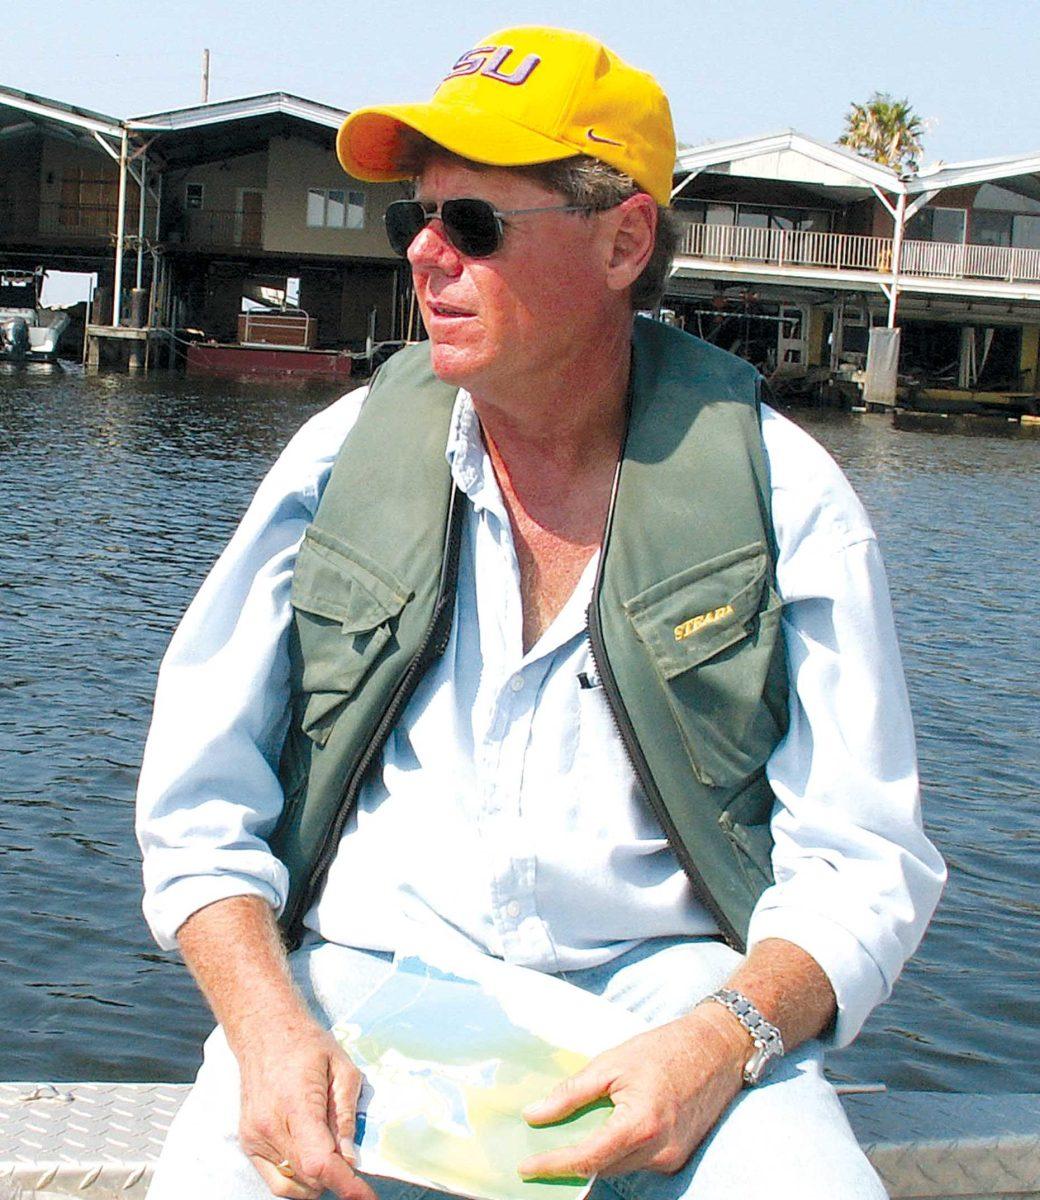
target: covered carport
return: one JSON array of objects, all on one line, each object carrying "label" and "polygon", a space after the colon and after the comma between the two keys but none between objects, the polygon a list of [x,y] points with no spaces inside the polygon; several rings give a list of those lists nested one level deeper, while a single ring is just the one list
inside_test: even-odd
[{"label": "covered carport", "polygon": [[[114,117],[0,85],[0,263],[29,271],[42,265],[53,269],[98,272],[112,280],[112,325],[120,324],[127,248],[136,253],[136,286],[143,286],[150,229],[145,228],[149,197],[153,214],[158,212],[160,196],[149,174],[147,146]],[[136,212],[128,213],[128,186],[136,192]],[[113,199],[104,199],[110,181]],[[85,172],[96,177],[84,181]]]}]

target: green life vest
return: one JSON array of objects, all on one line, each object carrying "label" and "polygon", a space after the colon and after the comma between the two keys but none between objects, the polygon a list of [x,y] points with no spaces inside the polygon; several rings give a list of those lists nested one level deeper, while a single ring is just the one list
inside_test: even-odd
[{"label": "green life vest", "polygon": [[[769,822],[774,798],[765,776],[765,762],[787,727],[787,676],[774,579],[770,492],[757,403],[758,376],[749,364],[672,328],[637,318],[634,327],[629,420],[589,616],[590,641],[598,672],[644,792],[691,882],[730,944],[743,949],[752,907],[771,879]],[[379,764],[383,746],[424,672],[447,645],[453,617],[461,524],[467,502],[452,483],[444,451],[457,390],[434,377],[426,344],[397,353],[376,376],[355,427],[344,442],[298,557],[293,579],[290,643],[292,711],[280,769],[286,804],[270,843],[289,870],[291,891],[283,922],[291,938],[317,895],[364,780]]]}]

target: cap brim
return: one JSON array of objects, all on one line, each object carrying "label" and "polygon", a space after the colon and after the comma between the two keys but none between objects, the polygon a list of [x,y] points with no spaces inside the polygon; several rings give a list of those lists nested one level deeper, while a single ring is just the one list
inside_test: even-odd
[{"label": "cap brim", "polygon": [[401,168],[399,161],[399,135],[402,125],[415,130],[449,151],[476,162],[492,166],[522,166],[580,155],[580,149],[532,131],[502,117],[465,106],[425,103],[364,108],[353,112],[342,125],[337,136],[337,155],[345,171],[359,179],[371,182],[388,182],[409,177],[410,172]]}]

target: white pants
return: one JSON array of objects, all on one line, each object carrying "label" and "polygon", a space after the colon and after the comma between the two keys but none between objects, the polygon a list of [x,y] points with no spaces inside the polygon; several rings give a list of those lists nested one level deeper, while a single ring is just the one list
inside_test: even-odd
[{"label": "white pants", "polygon": [[[755,1200],[885,1200],[886,1191],[857,1144],[837,1096],[822,1075],[822,1053],[818,1043],[807,1043],[782,1060],[760,1086],[742,1092],[682,1171],[672,1176],[643,1172],[596,1181],[590,1200]],[[219,1027],[206,1042],[204,1060],[195,1084],[171,1128],[147,1200],[269,1200],[270,1193],[238,1145],[239,1080],[236,1062]],[[714,939],[660,939],[647,942],[602,967],[563,973],[570,982],[628,1007],[658,1025],[674,1018],[724,982],[739,960],[735,952]],[[321,1021],[328,1026],[348,1013],[391,970],[390,957],[314,940],[292,954],[293,975]],[[389,1180],[369,1178],[382,1200],[414,1200],[445,1195]]]}]

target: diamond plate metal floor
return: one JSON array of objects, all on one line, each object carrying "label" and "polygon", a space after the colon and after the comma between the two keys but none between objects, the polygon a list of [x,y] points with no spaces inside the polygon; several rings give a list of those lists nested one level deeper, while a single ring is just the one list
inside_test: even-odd
[{"label": "diamond plate metal floor", "polygon": [[962,1095],[943,1093],[887,1093],[843,1096],[843,1101],[856,1135],[894,1198],[924,1198],[940,1200],[1038,1200],[1040,1196],[1040,1094]]},{"label": "diamond plate metal floor", "polygon": [[0,1181],[7,1181],[17,1198],[19,1186],[29,1197],[57,1195],[134,1200],[145,1195],[148,1178],[170,1123],[188,1090],[188,1085],[79,1083],[67,1084],[5,1083],[0,1084]]},{"label": "diamond plate metal floor", "polygon": [[[187,1085],[71,1083],[67,1084],[1,1083],[0,1088],[0,1200],[31,1200],[74,1195],[89,1200],[135,1200],[144,1196],[153,1163],[172,1118],[188,1090]],[[987,1096],[938,1093],[880,1093],[842,1097],[858,1137],[895,1200],[1040,1200],[1040,1094]]]}]

